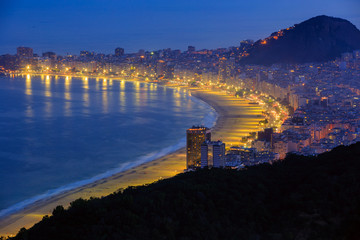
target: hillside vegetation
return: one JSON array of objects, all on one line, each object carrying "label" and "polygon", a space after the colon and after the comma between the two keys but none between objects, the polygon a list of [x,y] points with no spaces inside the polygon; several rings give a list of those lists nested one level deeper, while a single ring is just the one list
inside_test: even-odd
[{"label": "hillside vegetation", "polygon": [[268,38],[257,41],[248,51],[249,55],[241,60],[241,64],[248,64],[269,65],[279,63],[291,64],[311,62],[321,62],[333,60],[337,57],[340,57],[342,53],[360,49],[360,31],[353,24],[348,21],[343,19],[325,16],[318,16],[288,28],[280,30],[271,34]]},{"label": "hillside vegetation", "polygon": [[216,169],[199,171],[186,173],[145,186],[128,188],[100,199],[83,200],[79,199],[73,202],[67,210],[60,206],[55,209],[52,216],[48,216],[28,230],[22,229],[14,239],[20,240],[43,239],[208,239],[271,239],[360,239],[360,143],[347,147],[339,147],[330,152],[314,157],[307,157],[291,155],[286,160],[269,165],[260,165],[239,171]]}]

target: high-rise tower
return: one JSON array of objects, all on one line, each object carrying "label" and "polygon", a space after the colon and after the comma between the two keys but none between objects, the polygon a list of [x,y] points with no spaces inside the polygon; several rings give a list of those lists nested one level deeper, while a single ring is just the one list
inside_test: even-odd
[{"label": "high-rise tower", "polygon": [[33,49],[29,47],[18,47],[17,50],[17,54],[19,57],[32,58],[33,56]]},{"label": "high-rise tower", "polygon": [[124,48],[116,48],[115,51],[115,56],[120,56],[124,55]]},{"label": "high-rise tower", "polygon": [[201,148],[201,168],[205,168],[207,167],[211,168],[214,167],[216,168],[225,167],[225,145],[226,144],[221,141],[206,141],[202,143]]},{"label": "high-rise tower", "polygon": [[211,141],[211,133],[210,129],[202,126],[193,126],[192,128],[188,129],[187,130],[187,161],[186,160],[187,169],[192,169],[197,168],[201,166],[201,145],[205,140]]}]

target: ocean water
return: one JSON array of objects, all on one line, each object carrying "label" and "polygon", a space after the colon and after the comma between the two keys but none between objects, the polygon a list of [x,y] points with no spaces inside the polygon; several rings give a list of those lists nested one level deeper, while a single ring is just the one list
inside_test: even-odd
[{"label": "ocean water", "polygon": [[118,80],[43,76],[27,76],[20,77],[0,77],[0,217],[14,212],[35,201],[94,181],[154,159],[185,146],[185,129],[195,124],[213,125],[217,115],[210,106],[190,96],[185,90],[161,86],[156,84]]}]

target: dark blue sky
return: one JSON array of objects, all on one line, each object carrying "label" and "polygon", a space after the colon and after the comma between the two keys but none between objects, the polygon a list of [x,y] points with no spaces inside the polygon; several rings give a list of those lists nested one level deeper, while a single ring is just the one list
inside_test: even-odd
[{"label": "dark blue sky", "polygon": [[240,40],[251,38],[255,40],[266,37],[273,32],[303,21],[315,16],[323,14],[347,19],[360,28],[360,0],[250,0],[246,1],[236,0],[84,0],[63,0],[59,1],[51,0],[0,0],[0,54],[15,53],[17,46],[28,46],[34,48],[34,52],[40,54],[46,51],[54,51],[60,54],[70,53],[78,54],[80,50],[88,50],[97,52],[112,53],[115,47],[124,47],[126,52],[136,52],[140,49],[151,50],[168,48],[185,50],[188,45],[194,45],[198,49],[237,46]]}]

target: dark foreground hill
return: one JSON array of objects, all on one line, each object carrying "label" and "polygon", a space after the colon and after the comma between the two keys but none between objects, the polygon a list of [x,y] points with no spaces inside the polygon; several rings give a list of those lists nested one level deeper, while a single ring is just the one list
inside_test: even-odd
[{"label": "dark foreground hill", "polygon": [[241,60],[241,64],[250,64],[269,65],[277,63],[290,63],[321,62],[333,60],[337,57],[340,57],[342,53],[360,49],[360,31],[351,23],[347,20],[325,16],[318,16],[286,29],[281,30],[272,34],[268,38],[258,41],[248,50],[249,56]]},{"label": "dark foreground hill", "polygon": [[284,161],[269,165],[255,166],[243,171],[213,169],[187,173],[146,186],[127,189],[100,199],[94,199],[87,201],[80,199],[73,202],[68,210],[58,207],[53,211],[53,215],[44,219],[28,230],[22,229],[14,239],[53,239],[212,239],[255,239],[259,240],[284,239],[360,239],[360,143],[347,147],[339,147],[328,153],[315,157],[290,156]]}]

